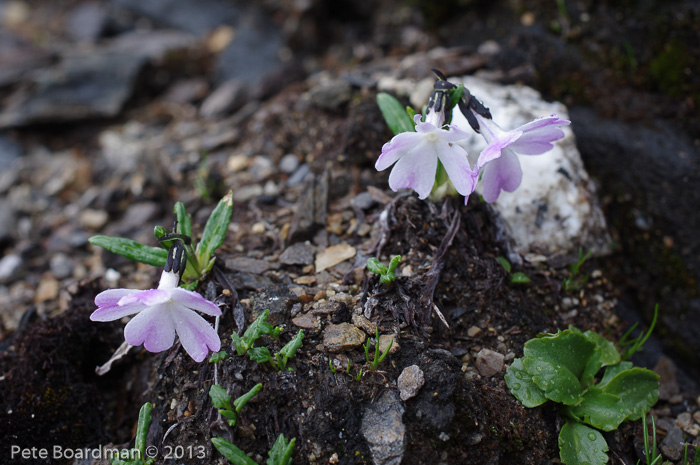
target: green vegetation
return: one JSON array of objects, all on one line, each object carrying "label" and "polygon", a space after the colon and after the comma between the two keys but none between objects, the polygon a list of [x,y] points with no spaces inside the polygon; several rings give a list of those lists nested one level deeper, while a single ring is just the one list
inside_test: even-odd
[{"label": "green vegetation", "polygon": [[155,456],[146,458],[146,440],[152,418],[151,417],[152,404],[147,402],[141,407],[138,419],[134,450],[128,451],[130,456],[133,455],[133,457],[128,459],[123,459],[119,457],[114,457],[111,461],[112,465],[149,465],[153,463],[155,459]]},{"label": "green vegetation", "polygon": [[[293,438],[289,441],[281,434],[280,434],[268,453],[267,465],[290,465],[292,453],[297,438]],[[235,465],[256,465],[258,464],[236,446],[230,442],[222,438],[212,438],[211,440],[217,450],[227,459]]]},{"label": "green vegetation", "polygon": [[531,280],[528,276],[521,272],[511,273],[511,265],[509,261],[504,257],[500,256],[496,258],[496,259],[506,271],[510,275],[510,284],[526,284],[531,282]]},{"label": "green vegetation", "polygon": [[233,427],[235,425],[241,410],[248,402],[251,399],[260,392],[263,385],[259,383],[253,387],[250,391],[234,400],[232,408],[231,403],[231,397],[223,387],[217,384],[211,386],[209,393],[209,395],[215,408],[219,409],[219,413],[227,419],[229,426]]},{"label": "green vegetation", "polygon": [[402,258],[397,255],[392,257],[388,267],[383,264],[376,258],[372,257],[367,260],[367,269],[371,272],[380,275],[380,281],[385,284],[391,284],[396,278],[395,271]]},{"label": "green vegetation", "polygon": [[375,371],[387,355],[389,352],[393,344],[393,337],[385,349],[380,355],[379,350],[379,337],[378,328],[376,328],[375,341],[375,351],[373,359],[370,362],[369,349],[370,342],[368,338],[367,342],[363,346],[365,353],[366,362],[370,363],[370,370]]}]

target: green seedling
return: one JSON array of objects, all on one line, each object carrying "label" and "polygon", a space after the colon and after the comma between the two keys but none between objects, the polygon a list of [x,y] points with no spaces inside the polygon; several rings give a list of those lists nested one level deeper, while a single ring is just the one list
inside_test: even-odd
[{"label": "green seedling", "polygon": [[261,314],[259,315],[253,323],[251,323],[244,333],[242,337],[235,333],[232,334],[232,339],[238,355],[244,355],[253,347],[256,340],[264,334],[269,335],[278,336],[281,331],[281,327],[274,327],[266,321],[269,311],[270,310],[266,310]]},{"label": "green seedling", "polygon": [[[658,452],[657,445],[655,420],[651,415],[652,431],[651,449],[649,442],[649,436],[645,412],[642,412],[643,440],[644,444],[643,453],[645,457],[645,461],[646,465],[662,465],[662,455]],[[693,465],[700,465],[700,446],[695,446],[695,454],[693,462]],[[684,449],[684,456],[683,465],[689,465],[688,456],[688,447],[691,445],[686,442]],[[666,461],[664,465],[670,465],[671,462]],[[641,461],[637,460],[637,465],[641,465]]]},{"label": "green seedling", "polygon": [[336,373],[337,371],[338,370],[334,367],[332,359],[329,359],[329,367],[331,371],[331,372]]},{"label": "green seedling", "polygon": [[371,272],[380,275],[380,281],[385,284],[391,284],[396,278],[395,271],[401,260],[401,256],[392,256],[388,267],[383,264],[376,258],[372,257],[367,260],[367,269]]},{"label": "green seedling", "polygon": [[[268,453],[267,465],[290,465],[293,451],[296,442],[296,438],[292,438],[289,442],[282,433],[280,434]],[[235,465],[257,465],[257,463],[253,460],[239,448],[230,442],[222,438],[212,438],[211,440],[217,450],[230,462]]]},{"label": "green seedling", "polygon": [[591,257],[591,253],[589,250],[584,256],[582,249],[579,248],[578,258],[577,262],[570,266],[569,271],[569,276],[563,280],[562,286],[565,291],[571,291],[580,289],[588,280],[588,275],[579,276],[582,265]]},{"label": "green seedling", "polygon": [[210,363],[217,363],[229,357],[229,354],[224,350],[218,352],[211,355],[208,361]]},{"label": "green seedling", "polygon": [[369,353],[369,349],[370,343],[369,338],[363,346],[365,353],[366,360],[370,365],[370,369],[375,372],[377,368],[387,355],[393,344],[394,340],[392,338],[389,344],[381,354],[381,356],[379,352],[379,337],[378,328],[376,328],[375,341],[375,353],[373,358],[370,362]]},{"label": "green seedling", "polygon": [[361,367],[360,369],[356,375],[355,374],[355,378],[354,376],[355,381],[359,381],[362,377],[363,373],[363,369]]},{"label": "green seedling", "polygon": [[285,370],[287,363],[290,358],[293,358],[299,348],[301,347],[303,339],[303,330],[300,329],[296,335],[279,352],[271,356],[269,349],[265,347],[257,347],[251,348],[248,352],[250,359],[261,364],[268,361],[275,370]]},{"label": "green seedling", "polygon": [[523,284],[530,283],[531,279],[526,275],[524,273],[520,272],[511,273],[511,265],[509,261],[504,257],[500,256],[496,258],[496,259],[506,271],[510,275],[510,284]]},{"label": "green seedling", "polygon": [[146,402],[141,408],[139,413],[135,443],[135,448],[131,451],[126,451],[131,458],[125,459],[118,457],[113,457],[111,461],[112,465],[149,465],[154,462],[155,457],[146,458],[146,440],[152,419],[151,414],[153,404]]},{"label": "green seedling", "polygon": [[630,335],[638,325],[638,323],[636,323],[623,335],[617,345],[622,349],[622,354],[621,356],[622,360],[626,360],[636,353],[642,350],[644,344],[650,336],[656,324],[658,316],[658,303],[654,309],[654,315],[648,331],[645,333],[641,333],[638,337],[630,339]]},{"label": "green seedling", "polygon": [[[600,431],[613,431],[623,422],[638,420],[658,399],[659,376],[649,370],[633,366],[632,362],[622,361],[616,346],[598,333],[571,328],[554,334],[543,334],[525,343],[523,358],[515,359],[507,370],[505,380],[512,394],[524,405],[530,408],[538,406],[550,400],[561,404],[560,413],[565,422],[559,434],[559,445],[561,462],[567,465],[602,465],[606,463],[608,446]],[[604,368],[600,380],[596,383],[597,373]]]},{"label": "green seedling", "polygon": [[175,204],[174,210],[177,220],[175,230],[172,234],[161,226],[155,226],[154,235],[161,247],[154,247],[142,244],[130,239],[100,235],[90,237],[89,242],[117,254],[141,263],[161,267],[165,265],[169,249],[174,241],[182,241],[187,255],[187,262],[183,277],[183,287],[193,289],[198,281],[210,272],[215,262],[214,252],[222,245],[231,220],[233,207],[232,190],[221,200],[212,212],[205,225],[201,238],[198,243],[194,244],[193,239],[191,219],[184,206],[180,201]]},{"label": "green seedling", "polygon": [[220,414],[227,419],[229,426],[233,427],[236,423],[241,410],[248,402],[251,399],[259,393],[262,387],[260,383],[256,385],[249,391],[233,401],[233,407],[231,404],[231,397],[223,387],[217,384],[211,386],[209,393],[213,406],[218,409]]}]

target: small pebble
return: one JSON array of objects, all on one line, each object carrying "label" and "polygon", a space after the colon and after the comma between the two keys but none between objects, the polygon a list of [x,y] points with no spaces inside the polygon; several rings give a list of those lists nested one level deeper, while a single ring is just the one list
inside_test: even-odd
[{"label": "small pebble", "polygon": [[296,170],[299,165],[299,160],[295,154],[291,153],[284,155],[281,159],[279,163],[279,169],[283,172],[287,174],[291,174]]},{"label": "small pebble", "polygon": [[404,369],[398,378],[397,383],[400,393],[400,397],[403,402],[415,396],[424,384],[425,380],[423,371],[416,365],[411,365]]}]

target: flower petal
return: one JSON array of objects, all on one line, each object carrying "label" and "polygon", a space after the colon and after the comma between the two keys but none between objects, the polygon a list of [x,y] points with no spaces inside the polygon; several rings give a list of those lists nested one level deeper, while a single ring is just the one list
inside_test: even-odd
[{"label": "flower petal", "polygon": [[202,313],[213,316],[220,316],[222,313],[219,307],[212,302],[206,299],[196,292],[187,290],[180,288],[171,290],[173,301],[178,304],[190,309],[196,310]]},{"label": "flower petal", "polygon": [[523,132],[522,137],[515,142],[510,148],[518,154],[527,155],[537,155],[542,154],[552,149],[553,145],[552,143],[563,138],[565,134],[559,127],[569,125],[569,121],[560,119],[555,115],[539,118],[516,129]]},{"label": "flower petal", "polygon": [[508,192],[514,192],[520,184],[522,179],[522,170],[517,155],[509,148],[502,150],[502,156],[488,163],[484,168],[484,172],[482,177],[483,183],[482,195],[487,202],[492,203],[496,201],[500,194],[501,189]]},{"label": "flower petal", "polygon": [[146,308],[146,309],[134,317],[126,326],[124,332],[125,339],[127,343],[133,346],[138,346],[143,344],[146,350],[155,353],[163,351],[169,348],[173,345],[175,337],[175,324],[172,315],[175,306],[171,304],[164,304]]},{"label": "flower petal", "polygon": [[477,163],[478,170],[485,166],[485,164],[501,156],[501,151],[505,148],[510,146],[518,140],[522,136],[522,132],[518,131],[502,132],[498,138],[493,139],[491,143],[483,150],[479,156]]},{"label": "flower petal", "polygon": [[193,311],[182,307],[173,310],[173,317],[175,321],[175,327],[183,347],[186,351],[195,361],[200,362],[207,356],[209,350],[216,351],[220,350],[221,342],[216,330],[202,317]]},{"label": "flower petal", "polygon": [[119,301],[124,297],[128,295],[141,292],[140,290],[124,289],[112,289],[104,291],[96,296],[95,303],[98,307],[91,315],[90,318],[93,321],[101,321],[99,322],[113,321],[132,314],[142,311],[145,307],[143,304],[137,303],[121,306],[119,305]]},{"label": "flower petal", "polygon": [[99,307],[103,307],[116,306],[121,298],[127,295],[137,293],[142,291],[134,289],[110,289],[102,292],[98,294],[95,298],[95,304]]},{"label": "flower petal", "polygon": [[474,190],[479,173],[471,169],[467,157],[467,152],[459,145],[445,143],[438,146],[438,156],[443,165],[450,180],[457,191],[463,196],[468,197]]},{"label": "flower petal", "polygon": [[382,152],[375,164],[375,168],[379,171],[383,171],[394,163],[414,147],[424,140],[424,136],[414,132],[404,132],[395,136],[382,147]]},{"label": "flower petal", "polygon": [[408,151],[404,155],[396,164],[393,168],[389,178],[389,185],[391,189],[395,191],[405,188],[410,188],[416,191],[419,195],[419,199],[425,199],[430,193],[435,182],[435,177],[437,169],[437,155],[434,144],[423,142],[419,144]]},{"label": "flower petal", "polygon": [[140,291],[136,293],[124,296],[119,302],[119,305],[126,305],[138,302],[143,305],[152,306],[162,304],[170,300],[171,298],[171,290],[151,289],[150,290]]}]

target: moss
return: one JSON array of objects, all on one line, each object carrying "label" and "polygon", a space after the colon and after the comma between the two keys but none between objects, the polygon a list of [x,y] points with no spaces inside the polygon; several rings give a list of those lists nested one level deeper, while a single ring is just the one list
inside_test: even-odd
[{"label": "moss", "polygon": [[649,73],[653,80],[660,90],[672,97],[680,97],[683,92],[683,85],[685,81],[685,70],[690,66],[691,60],[688,49],[683,43],[678,40],[673,40],[665,45],[662,51],[653,58],[649,65]]}]

